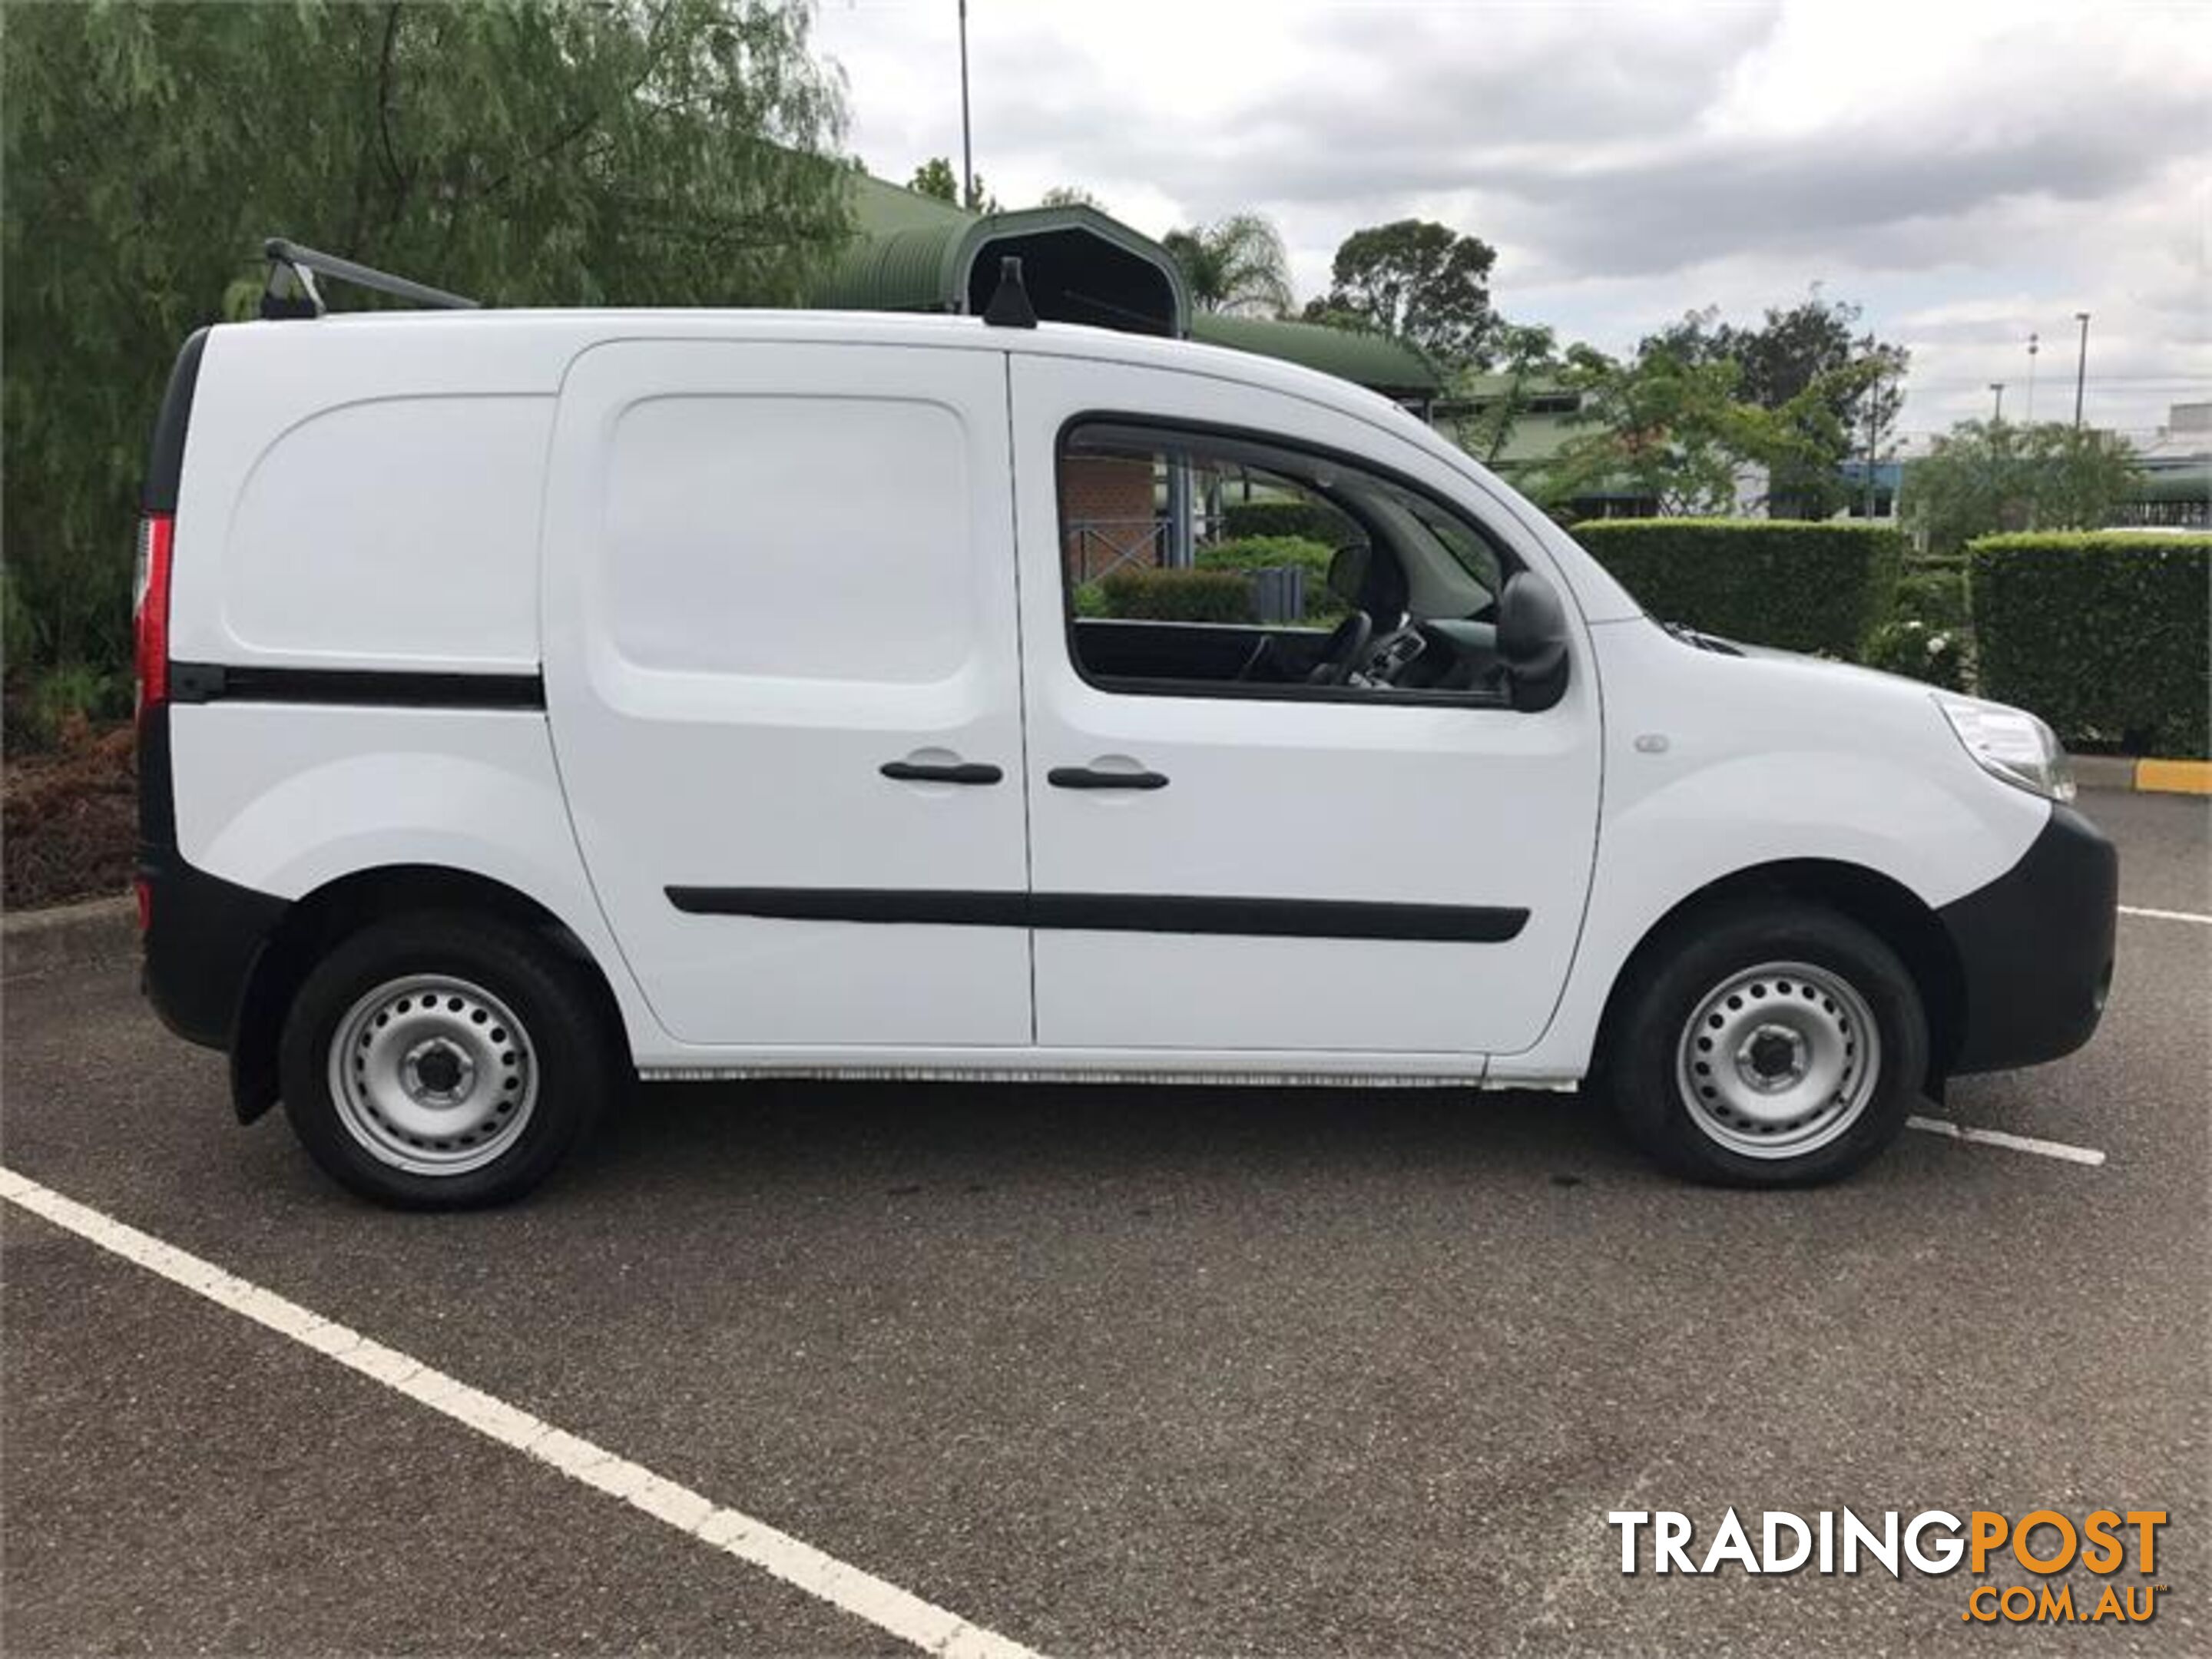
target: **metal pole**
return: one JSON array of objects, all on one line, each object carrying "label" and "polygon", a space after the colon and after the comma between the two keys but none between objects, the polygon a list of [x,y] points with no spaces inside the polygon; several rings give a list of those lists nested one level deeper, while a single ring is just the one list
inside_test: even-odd
[{"label": "metal pole", "polygon": [[2035,384],[2036,362],[2039,348],[2039,335],[2032,331],[2027,341],[2028,374],[2025,422],[2032,426],[2033,422],[2033,404]]},{"label": "metal pole", "polygon": [[958,7],[963,141],[963,177],[961,205],[972,210],[976,205],[975,181],[973,163],[970,125],[967,31],[967,0],[959,0]]},{"label": "metal pole", "polygon": [[2078,433],[2081,428],[2083,415],[2083,394],[2086,374],[2086,347],[2091,313],[2085,312],[2075,313],[2080,325],[2080,345],[2077,361],[2076,392],[2074,413],[2074,428]]},{"label": "metal pole", "polygon": [[1881,378],[1878,371],[1868,398],[1867,443],[1863,496],[1863,516],[1870,521],[1875,515],[1876,493],[1875,476],[1879,432],[1879,409],[1881,388]]},{"label": "metal pole", "polygon": [[1993,415],[1993,423],[2002,423],[2002,403],[2006,384],[2002,382],[1990,383],[1990,388],[1995,395],[1995,404]]}]

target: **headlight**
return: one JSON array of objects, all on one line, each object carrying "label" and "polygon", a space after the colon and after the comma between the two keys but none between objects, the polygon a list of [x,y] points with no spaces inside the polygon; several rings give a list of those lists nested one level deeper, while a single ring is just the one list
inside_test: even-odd
[{"label": "headlight", "polygon": [[1933,697],[1960,742],[1977,763],[1999,780],[2055,801],[2069,801],[2075,798],[2075,787],[2066,753],[2051,729],[2033,714],[2005,705],[1937,692]]}]

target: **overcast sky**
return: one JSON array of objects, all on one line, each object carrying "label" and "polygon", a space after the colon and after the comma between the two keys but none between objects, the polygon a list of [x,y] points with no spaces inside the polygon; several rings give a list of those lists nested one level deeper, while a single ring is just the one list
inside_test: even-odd
[{"label": "overcast sky", "polygon": [[[2212,182],[2212,5],[1796,3],[1680,6],[1103,0],[969,0],[975,168],[1004,204],[1028,206],[1054,185],[1078,185],[1146,234],[1248,208],[1271,215],[1285,236],[1301,299],[1325,288],[1333,249],[1352,228],[1411,215],[1440,220],[1497,247],[1492,301],[1504,313],[1618,352],[1684,310],[1715,304],[1736,320],[1822,290],[1864,306],[1867,324],[1912,349],[1908,432],[1990,411],[1990,381],[2005,380],[2008,416],[2027,413],[2029,332],[2040,333],[2034,413],[2070,418],[2079,310],[2091,311],[2087,418],[2136,431],[2162,424],[2169,403],[2212,398],[2212,287],[2206,262]],[[930,155],[959,155],[956,0],[820,0],[817,45],[849,77],[850,148],[878,174],[902,182]]]}]

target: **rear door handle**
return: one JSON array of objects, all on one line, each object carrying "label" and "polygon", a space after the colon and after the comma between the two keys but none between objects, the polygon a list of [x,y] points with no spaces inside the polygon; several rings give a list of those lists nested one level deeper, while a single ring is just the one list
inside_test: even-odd
[{"label": "rear door handle", "polygon": [[1170,781],[1166,775],[1149,770],[1126,771],[1097,769],[1087,767],[1060,767],[1049,769],[1047,781],[1054,787],[1085,790],[1156,790],[1166,787]]},{"label": "rear door handle", "polygon": [[995,785],[1002,781],[1002,769],[994,764],[980,763],[927,763],[901,760],[884,763],[879,769],[881,775],[894,781],[937,782],[973,786]]}]

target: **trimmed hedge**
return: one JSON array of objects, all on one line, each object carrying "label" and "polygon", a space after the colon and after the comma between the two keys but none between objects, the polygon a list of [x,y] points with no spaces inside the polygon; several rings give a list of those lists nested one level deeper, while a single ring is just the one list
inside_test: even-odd
[{"label": "trimmed hedge", "polygon": [[1239,540],[1255,538],[1299,538],[1320,542],[1330,547],[1364,538],[1353,523],[1325,502],[1310,500],[1284,500],[1224,504],[1222,522],[1226,539]]},{"label": "trimmed hedge", "polygon": [[1734,640],[1856,660],[1875,626],[1887,619],[1903,553],[1903,538],[1895,530],[1858,523],[1672,518],[1584,521],[1571,532],[1653,616]]},{"label": "trimmed hedge", "polygon": [[1349,607],[1328,587],[1328,573],[1335,551],[1327,544],[1300,536],[1256,536],[1221,542],[1199,549],[1195,556],[1198,568],[1234,570],[1249,574],[1269,568],[1294,566],[1304,569],[1304,621],[1333,621],[1345,614]]},{"label": "trimmed hedge", "polygon": [[2212,537],[2179,535],[2030,532],[1980,538],[1966,549],[1983,695],[2038,713],[2070,744],[2166,757],[2212,758],[2212,732],[2208,732],[2208,696],[2212,696]]},{"label": "trimmed hedge", "polygon": [[1109,615],[1116,618],[1212,623],[1249,623],[1254,615],[1249,580],[1239,571],[1146,568],[1123,568],[1107,574],[1101,583]]}]

